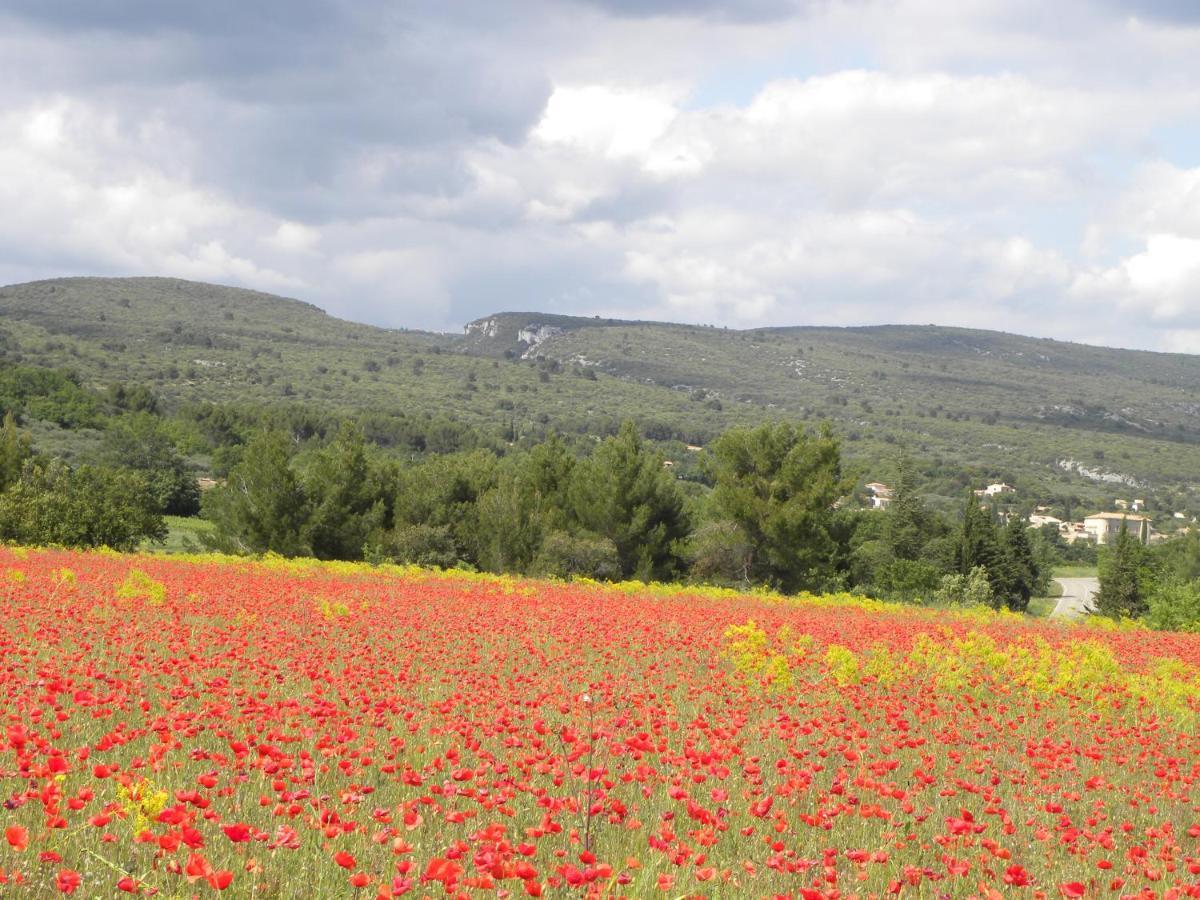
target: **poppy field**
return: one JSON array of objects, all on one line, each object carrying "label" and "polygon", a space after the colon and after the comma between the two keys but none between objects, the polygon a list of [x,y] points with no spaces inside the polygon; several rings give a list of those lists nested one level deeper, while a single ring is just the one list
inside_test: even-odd
[{"label": "poppy field", "polygon": [[0,790],[4,798],[0,892],[43,896],[526,897],[1200,896],[1200,636],[1038,622],[1011,615],[937,612],[884,605],[846,595],[789,598],[674,587],[561,583],[349,565],[0,549],[0,709]]}]

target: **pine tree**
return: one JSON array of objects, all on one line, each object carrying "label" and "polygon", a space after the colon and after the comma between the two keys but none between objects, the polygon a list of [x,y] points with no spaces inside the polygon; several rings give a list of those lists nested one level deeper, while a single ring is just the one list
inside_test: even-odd
[{"label": "pine tree", "polygon": [[1124,521],[1111,548],[1102,558],[1100,569],[1100,587],[1095,596],[1093,612],[1112,618],[1139,618],[1147,612],[1148,606],[1146,595],[1146,561],[1144,549],[1139,541],[1129,534]]},{"label": "pine tree", "polygon": [[115,420],[104,434],[102,458],[107,465],[116,468],[127,468],[141,473],[155,498],[160,512],[171,515],[192,515],[200,510],[200,493],[195,475],[189,469],[170,434],[160,419],[146,411],[123,416]]},{"label": "pine tree", "polygon": [[384,507],[367,452],[363,431],[356,425],[344,424],[330,445],[318,452],[304,473],[304,490],[313,505],[304,530],[306,543],[317,558],[354,560],[361,559],[367,537],[383,523]]},{"label": "pine tree", "polygon": [[995,569],[992,573],[992,581],[996,596],[1012,610],[1022,612],[1027,609],[1040,575],[1039,567],[1028,536],[1025,522],[1019,516],[1013,516],[1000,534],[1000,552]]},{"label": "pine tree", "polygon": [[932,518],[924,504],[916,493],[911,482],[910,466],[906,455],[901,455],[898,475],[893,493],[893,499],[885,513],[885,540],[894,559],[907,560],[917,560],[921,558],[923,548],[931,536]]},{"label": "pine tree", "polygon": [[720,518],[733,523],[753,550],[747,568],[751,580],[774,585],[786,591],[820,588],[836,577],[839,543],[834,534],[833,504],[851,488],[840,467],[840,444],[828,429],[812,434],[788,424],[768,424],[753,428],[736,428],[726,432],[712,445],[710,470],[715,482],[712,500]]},{"label": "pine tree", "polygon": [[968,492],[958,541],[957,556],[960,575],[968,576],[976,567],[983,567],[990,581],[1001,564],[1001,551],[994,523],[989,513],[981,507],[973,492]]},{"label": "pine tree", "polygon": [[285,434],[277,430],[262,432],[250,441],[240,462],[231,471],[226,485],[210,491],[205,498],[205,513],[215,526],[214,544],[220,549],[248,552],[274,552],[284,556],[306,555],[310,550],[303,537],[310,507],[301,484],[291,466],[291,447]]},{"label": "pine tree", "polygon": [[975,567],[981,565],[990,570],[996,566],[999,553],[999,548],[995,525],[989,512],[982,507],[973,493],[968,493],[966,500],[958,544],[958,559],[960,574],[967,575]]},{"label": "pine tree", "polygon": [[591,457],[577,465],[569,491],[570,505],[575,518],[584,529],[611,541],[616,548],[621,574],[643,580],[666,580],[677,574],[681,565],[681,541],[690,532],[682,494],[674,477],[664,468],[661,456],[645,445],[631,421],[625,421],[616,436],[606,440]]}]

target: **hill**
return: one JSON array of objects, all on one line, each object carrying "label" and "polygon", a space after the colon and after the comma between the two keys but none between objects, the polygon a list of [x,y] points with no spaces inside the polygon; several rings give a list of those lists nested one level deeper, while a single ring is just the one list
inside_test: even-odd
[{"label": "hill", "polygon": [[767,417],[831,423],[844,439],[847,454],[866,477],[889,479],[902,446],[919,459],[930,488],[950,502],[968,482],[990,477],[1015,482],[1025,495],[1077,495],[1084,504],[1099,504],[1108,496],[1150,493],[1162,507],[1200,509],[1200,366],[1195,356],[1111,349],[984,331],[930,326],[802,327],[746,330],[523,313],[499,313],[469,324],[461,336],[381,328],[335,319],[311,304],[235,288],[158,278],[72,278],[0,287],[0,343],[7,361],[73,369],[90,385],[102,388],[115,381],[146,383],[170,404],[191,401],[303,402],[324,408],[449,415],[472,425],[521,437],[553,428],[580,435],[607,434],[621,418],[633,417],[654,439],[700,445],[729,425],[757,422]]}]

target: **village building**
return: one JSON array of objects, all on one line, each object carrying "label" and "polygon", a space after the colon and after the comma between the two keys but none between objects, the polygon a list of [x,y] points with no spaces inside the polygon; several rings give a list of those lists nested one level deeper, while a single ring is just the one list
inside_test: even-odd
[{"label": "village building", "polygon": [[886,509],[892,502],[894,498],[894,492],[888,485],[876,482],[866,484],[865,489],[872,509]]},{"label": "village building", "polygon": [[1110,512],[1102,512],[1085,518],[1083,522],[1084,529],[1098,545],[1106,545],[1114,541],[1123,527],[1127,528],[1130,534],[1143,544],[1149,544],[1151,531],[1149,518],[1142,515]]},{"label": "village building", "polygon": [[1041,513],[1035,513],[1028,516],[1028,522],[1031,527],[1042,527],[1047,525],[1051,525],[1062,528],[1063,520],[1053,516]]},{"label": "village building", "polygon": [[994,497],[999,495],[1016,493],[1016,489],[1012,486],[1005,483],[991,484],[984,488],[973,491],[976,497]]}]

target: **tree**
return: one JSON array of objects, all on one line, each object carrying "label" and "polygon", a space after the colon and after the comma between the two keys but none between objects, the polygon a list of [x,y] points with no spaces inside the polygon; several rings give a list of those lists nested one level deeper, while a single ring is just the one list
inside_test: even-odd
[{"label": "tree", "polygon": [[1173,578],[1155,586],[1148,599],[1148,612],[1145,619],[1146,623],[1155,629],[1177,631],[1200,631],[1200,580],[1187,581]]},{"label": "tree", "polygon": [[204,499],[204,514],[215,524],[214,546],[219,549],[252,553],[273,552],[286,556],[301,556],[311,552],[303,539],[310,506],[302,486],[291,466],[291,448],[287,436],[279,430],[262,431],[249,442],[240,462],[230,471],[226,484],[209,491]]},{"label": "tree", "polygon": [[751,580],[789,591],[821,587],[834,578],[839,547],[832,533],[834,503],[852,487],[841,471],[839,443],[827,427],[813,435],[790,424],[767,424],[754,428],[737,428],[723,433],[712,446],[709,466],[715,485],[712,500],[719,517],[737,526],[753,549],[748,568]]},{"label": "tree", "polygon": [[893,500],[884,513],[885,529],[885,539],[893,557],[902,560],[920,560],[926,543],[937,534],[939,523],[926,507],[912,485],[910,466],[907,456],[902,454],[898,466],[898,475],[893,492]]},{"label": "tree", "polygon": [[1124,522],[1108,552],[1102,555],[1099,570],[1100,587],[1095,596],[1092,612],[1111,618],[1139,618],[1147,612],[1148,605],[1146,596],[1149,578],[1149,574],[1145,549],[1137,539],[1131,536]]},{"label": "tree", "polygon": [[[528,572],[549,534],[568,531],[569,521],[567,494],[576,461],[556,435],[551,435],[547,440],[536,446],[527,454],[508,461],[501,469],[495,485],[480,497],[478,503],[478,545],[479,566],[490,571],[507,572]],[[547,570],[546,574],[571,574],[573,573]]]},{"label": "tree", "polygon": [[26,461],[32,457],[33,452],[29,436],[18,429],[13,413],[9,411],[4,415],[3,425],[0,429],[0,491],[5,490],[19,479]]},{"label": "tree", "polygon": [[[478,565],[480,537],[478,501],[497,482],[497,458],[491,451],[477,450],[433,457],[400,473],[394,503],[394,519],[397,532],[411,525],[441,529],[450,537],[456,560],[473,565]],[[439,542],[438,552],[444,559],[445,547]],[[400,562],[417,562],[406,558],[396,558]]]},{"label": "tree", "polygon": [[600,580],[612,580],[620,576],[619,562],[616,548],[611,540],[586,533],[573,534],[563,531],[552,531],[546,534],[530,569],[533,574],[563,578],[579,576]]},{"label": "tree", "polygon": [[941,605],[983,606],[992,604],[994,593],[985,568],[981,566],[975,566],[966,575],[954,573],[943,576],[940,587],[933,595],[934,604]]},{"label": "tree", "polygon": [[1012,516],[1000,535],[999,544],[1000,548],[996,568],[990,572],[996,597],[1014,611],[1023,612],[1027,609],[1031,598],[1042,580],[1041,571],[1032,546],[1024,520],[1018,516]]},{"label": "tree", "polygon": [[749,587],[750,583],[750,566],[753,559],[753,548],[744,531],[731,521],[713,521],[704,523],[693,532],[688,542],[689,571],[693,578],[702,582],[731,586]]},{"label": "tree", "polygon": [[20,478],[0,496],[0,539],[31,545],[57,545],[82,548],[104,546],[123,551],[134,551],[144,540],[161,541],[166,538],[166,528],[144,479],[135,472],[88,466],[72,469],[59,459],[47,463],[27,462]]},{"label": "tree", "polygon": [[1200,580],[1200,531],[1191,531],[1186,534],[1160,544],[1154,551],[1155,562],[1162,573],[1162,578],[1188,582]]},{"label": "tree", "polygon": [[153,415],[142,412],[124,416],[113,421],[104,436],[102,457],[108,466],[128,468],[142,473],[152,494],[155,498],[160,512],[171,515],[194,515],[200,508],[199,488],[196,480],[163,424]]},{"label": "tree", "polygon": [[369,536],[383,524],[385,509],[381,486],[377,483],[361,427],[346,422],[328,447],[317,452],[304,472],[303,488],[311,506],[304,530],[304,542],[318,559],[358,560],[363,558],[364,546]]},{"label": "tree", "polygon": [[607,439],[592,456],[577,465],[568,491],[571,510],[576,521],[586,530],[611,541],[616,548],[621,575],[647,581],[669,579],[677,574],[681,566],[680,541],[690,532],[682,494],[674,477],[664,468],[662,458],[644,444],[631,421],[625,421],[616,435]]},{"label": "tree", "polygon": [[1001,552],[995,525],[989,512],[980,505],[973,492],[968,492],[958,539],[956,556],[960,575],[968,575],[976,566],[983,566],[991,573],[997,566]]}]

